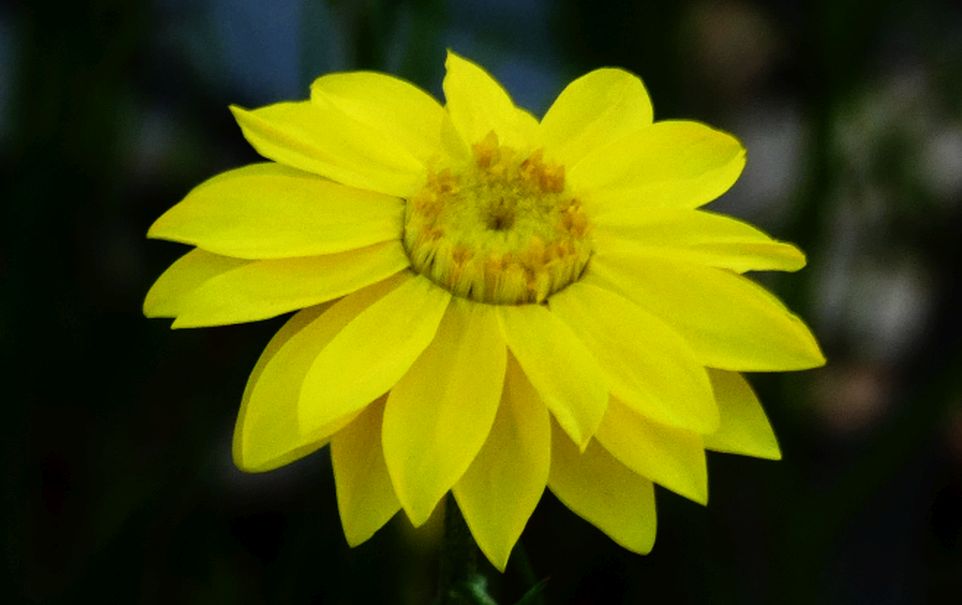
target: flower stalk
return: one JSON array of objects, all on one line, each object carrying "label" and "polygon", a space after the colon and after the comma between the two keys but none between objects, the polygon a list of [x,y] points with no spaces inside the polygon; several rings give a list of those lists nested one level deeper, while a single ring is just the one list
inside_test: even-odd
[{"label": "flower stalk", "polygon": [[487,592],[487,579],[479,570],[480,551],[471,533],[457,504],[452,497],[448,496],[445,506],[444,532],[440,555],[439,584],[437,601],[439,605],[496,605],[496,601]]}]

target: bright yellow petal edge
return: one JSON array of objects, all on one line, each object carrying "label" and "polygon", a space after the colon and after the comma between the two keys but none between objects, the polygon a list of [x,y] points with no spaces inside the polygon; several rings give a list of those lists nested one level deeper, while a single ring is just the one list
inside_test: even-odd
[{"label": "bright yellow petal edge", "polygon": [[653,121],[652,105],[642,80],[627,71],[606,66],[576,79],[563,90],[540,122],[515,104],[506,90],[483,68],[451,51],[447,54],[443,104],[404,80],[370,71],[323,75],[311,86],[311,99],[233,111],[244,136],[269,162],[234,169],[200,184],[154,223],[147,236],[194,246],[159,277],[143,302],[146,316],[174,318],[173,327],[218,326],[296,312],[266,347],[244,390],[234,435],[233,460],[245,472],[266,472],[330,445],[341,521],[351,547],[366,541],[400,510],[417,526],[425,522],[446,494],[451,492],[482,552],[501,572],[547,487],[571,510],[632,552],[648,553],[655,543],[655,484],[704,505],[709,498],[706,450],[778,460],[782,453],[766,414],[742,372],[804,370],[826,362],[808,326],[745,273],[800,270],[806,263],[804,252],[740,221],[699,209],[731,188],[745,166],[746,152],[736,137],[695,121]]}]

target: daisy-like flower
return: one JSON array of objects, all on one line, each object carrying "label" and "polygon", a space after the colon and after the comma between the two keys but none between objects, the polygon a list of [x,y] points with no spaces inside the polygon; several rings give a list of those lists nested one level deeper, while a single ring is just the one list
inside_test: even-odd
[{"label": "daisy-like flower", "polygon": [[249,378],[236,426],[232,455],[240,469],[256,472],[274,469],[330,444],[341,521],[349,544],[361,544],[401,509],[415,526],[425,523],[443,496],[451,490],[479,547],[501,570],[547,486],[566,506],[626,548],[644,554],[654,546],[656,519],[653,483],[701,503],[708,501],[705,449],[778,459],[780,450],[760,404],[739,371],[799,370],[825,363],[810,330],[771,294],[741,274],[751,270],[797,270],[806,263],[802,252],[742,222],[697,209],[729,189],[744,168],[745,150],[734,137],[694,121],[652,121],[652,107],[641,80],[619,68],[595,70],[568,85],[540,121],[523,111],[482,68],[450,52],[443,84],[446,106],[407,82],[373,72],[334,73],[315,80],[308,101],[279,103],[253,110],[231,107],[246,139],[269,161],[229,171],[201,184],[155,222],[148,236],[197,246],[167,269],[147,295],[145,314],[174,318],[173,327],[201,327],[259,320],[299,310],[270,342]]}]

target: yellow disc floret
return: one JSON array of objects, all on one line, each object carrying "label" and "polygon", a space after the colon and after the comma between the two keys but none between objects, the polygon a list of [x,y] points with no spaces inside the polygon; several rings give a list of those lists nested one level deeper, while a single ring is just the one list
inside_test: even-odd
[{"label": "yellow disc floret", "polygon": [[566,191],[564,167],[545,162],[541,149],[525,155],[499,144],[497,136],[492,132],[473,147],[473,161],[464,166],[446,167],[430,172],[423,188],[406,202],[404,244],[414,269],[456,295],[480,302],[496,304],[519,304],[540,302],[579,278],[591,256],[591,242],[588,236],[588,223],[579,200]]}]

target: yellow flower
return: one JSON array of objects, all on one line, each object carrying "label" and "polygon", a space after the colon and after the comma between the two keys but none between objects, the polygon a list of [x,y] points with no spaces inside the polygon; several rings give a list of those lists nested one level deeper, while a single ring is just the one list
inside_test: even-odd
[{"label": "yellow flower", "polygon": [[240,468],[257,473],[286,464],[330,443],[341,521],[349,544],[364,542],[401,508],[416,526],[425,522],[447,491],[452,491],[480,548],[501,570],[546,486],[569,508],[631,551],[646,553],[653,545],[656,527],[653,482],[698,502],[707,502],[706,449],[777,459],[780,451],[764,413],[740,371],[798,370],[825,363],[817,343],[804,324],[765,290],[740,274],[750,270],[797,270],[806,263],[801,252],[742,222],[696,209],[727,191],[743,170],[745,151],[735,138],[697,122],[652,120],[652,106],[640,79],[620,69],[600,69],[574,80],[539,121],[514,105],[507,93],[478,66],[450,52],[444,81],[445,107],[408,82],[372,72],[335,73],[315,80],[309,101],[280,103],[253,110],[231,107],[247,139],[269,162],[231,170],[198,186],[151,227],[148,236],[197,246],[161,275],[144,302],[147,316],[175,317],[174,327],[200,327],[258,320],[300,309],[270,342],[247,383],[235,432],[233,457]]}]

